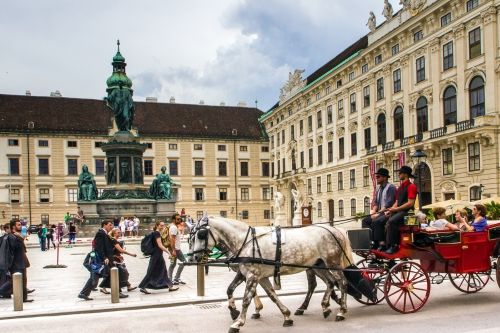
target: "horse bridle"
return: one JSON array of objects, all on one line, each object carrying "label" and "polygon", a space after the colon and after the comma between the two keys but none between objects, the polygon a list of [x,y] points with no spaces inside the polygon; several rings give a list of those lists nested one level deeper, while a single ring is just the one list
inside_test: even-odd
[{"label": "horse bridle", "polygon": [[[189,252],[189,255],[193,255],[198,253],[202,253],[202,262],[207,260],[212,250],[208,248],[208,241],[210,236],[217,246],[217,241],[214,236],[208,225],[208,220],[206,224],[200,225],[195,227],[190,233],[189,240],[191,246],[194,237],[196,237],[200,240],[205,242],[203,249],[198,250]],[[203,220],[200,220],[200,224],[201,222]]]}]

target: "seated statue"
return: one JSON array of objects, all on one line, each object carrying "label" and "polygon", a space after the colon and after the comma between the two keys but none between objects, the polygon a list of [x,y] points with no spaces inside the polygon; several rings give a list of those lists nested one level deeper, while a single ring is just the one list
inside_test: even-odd
[{"label": "seated statue", "polygon": [[173,182],[170,176],[166,172],[166,168],[164,165],[161,169],[161,173],[156,175],[156,177],[151,184],[149,192],[155,199],[161,199],[172,200],[172,188]]},{"label": "seated statue", "polygon": [[96,200],[98,195],[96,184],[94,179],[94,175],[88,171],[88,167],[84,164],[82,167],[82,171],[79,176],[78,183],[78,201],[89,201]]}]

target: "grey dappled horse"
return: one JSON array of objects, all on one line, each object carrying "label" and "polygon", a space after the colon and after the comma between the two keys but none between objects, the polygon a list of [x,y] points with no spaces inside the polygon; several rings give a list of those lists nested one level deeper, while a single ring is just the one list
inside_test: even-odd
[{"label": "grey dappled horse", "polygon": [[[329,301],[336,283],[341,291],[340,308],[336,316],[336,320],[343,320],[347,311],[346,300],[347,283],[341,270],[334,270],[330,271],[324,267],[342,269],[353,263],[352,252],[349,241],[345,233],[338,229],[324,225],[313,225],[302,228],[286,229],[286,243],[282,244],[282,253],[281,260],[285,265],[281,269],[281,275],[295,274],[304,271],[307,267],[326,282],[326,289],[322,302],[323,312],[326,318],[331,312]],[[219,217],[210,217],[204,216],[198,223],[193,232],[194,236],[193,255],[195,261],[201,261],[207,251],[217,244],[223,244],[231,253],[238,254],[240,258],[252,258],[257,252],[253,238],[248,238],[249,225],[241,222]],[[247,262],[238,264],[239,271],[246,280],[246,287],[240,315],[229,329],[230,333],[239,332],[239,328],[245,324],[247,308],[255,294],[257,284],[261,285],[269,297],[278,306],[284,317],[284,326],[292,326],[294,321],[290,319],[290,311],[279,300],[271,283],[268,278],[274,275],[274,266]],[[271,241],[271,227],[255,227],[255,236],[263,259],[275,261],[276,245]],[[306,267],[294,267],[286,265],[297,265]]]}]

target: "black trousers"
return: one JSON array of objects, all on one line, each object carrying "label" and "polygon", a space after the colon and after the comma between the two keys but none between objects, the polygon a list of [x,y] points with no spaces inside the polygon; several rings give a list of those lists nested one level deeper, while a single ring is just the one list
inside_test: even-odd
[{"label": "black trousers", "polygon": [[386,244],[389,245],[398,245],[400,240],[400,236],[399,227],[404,224],[404,218],[407,214],[408,216],[408,211],[401,211],[394,214],[388,219],[387,223]]},{"label": "black trousers", "polygon": [[362,227],[371,229],[371,240],[375,242],[385,241],[385,228],[388,218],[385,214],[381,213],[374,219],[370,216],[365,217],[362,221]]},{"label": "black trousers", "polygon": [[89,296],[92,290],[98,287],[99,280],[101,277],[99,274],[92,272],[91,271],[90,276],[85,285],[81,291],[80,294],[85,294],[83,295]]},{"label": "black trousers", "polygon": [[12,295],[13,291],[13,284],[12,277],[14,273],[22,273],[23,281],[23,300],[27,299],[27,273],[26,269],[18,269],[14,270],[10,270],[11,276],[6,279],[5,283],[1,286],[0,287],[0,295],[8,296]]}]

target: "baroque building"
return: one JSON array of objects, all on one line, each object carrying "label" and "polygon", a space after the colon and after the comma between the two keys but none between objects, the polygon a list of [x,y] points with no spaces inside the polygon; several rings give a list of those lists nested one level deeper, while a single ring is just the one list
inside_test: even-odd
[{"label": "baroque building", "polygon": [[[259,119],[269,135],[271,154],[271,187],[285,196],[287,217],[291,224],[293,202],[292,189],[298,189],[302,194],[304,204],[313,206],[313,220],[341,220],[362,213],[368,213],[373,189],[370,167],[387,167],[391,172],[391,182],[398,182],[397,171],[402,163],[415,167],[420,175],[422,204],[454,198],[473,201],[499,194],[499,134],[500,34],[499,17],[500,0],[428,0],[424,1],[404,1],[402,9],[392,16],[392,8],[384,10],[385,21],[376,27],[374,15],[370,15],[368,25],[371,31],[303,80],[300,71],[294,71],[282,89],[279,102]],[[425,162],[416,168],[411,157],[419,149],[427,155]]]}]

